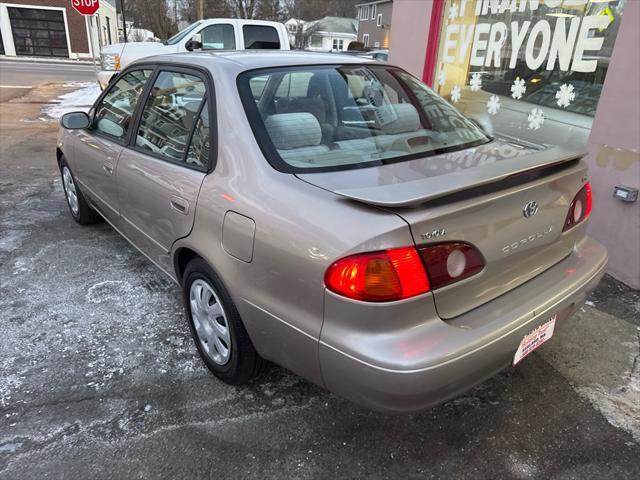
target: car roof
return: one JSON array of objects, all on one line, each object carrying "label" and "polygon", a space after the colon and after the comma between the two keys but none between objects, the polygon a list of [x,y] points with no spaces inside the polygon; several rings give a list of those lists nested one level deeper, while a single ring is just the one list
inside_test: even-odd
[{"label": "car roof", "polygon": [[302,51],[262,50],[237,50],[232,51],[198,52],[181,53],[158,55],[141,59],[141,62],[188,63],[205,66],[215,64],[215,66],[224,70],[227,66],[230,70],[241,71],[272,67],[304,65],[335,64],[355,64],[378,63],[369,59],[350,55]]}]

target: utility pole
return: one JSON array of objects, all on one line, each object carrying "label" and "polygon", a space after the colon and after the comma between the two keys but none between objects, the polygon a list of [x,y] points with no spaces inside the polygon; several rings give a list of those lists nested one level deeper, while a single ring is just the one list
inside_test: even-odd
[{"label": "utility pole", "polygon": [[204,0],[197,0],[197,15],[199,20],[205,19],[204,18]]},{"label": "utility pole", "polygon": [[127,34],[126,25],[125,8],[124,1],[126,0],[120,0],[123,29],[124,42],[127,43]]}]

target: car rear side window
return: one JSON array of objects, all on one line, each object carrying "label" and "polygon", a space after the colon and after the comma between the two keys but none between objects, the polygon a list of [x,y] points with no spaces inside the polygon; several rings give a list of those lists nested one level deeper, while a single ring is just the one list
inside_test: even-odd
[{"label": "car rear side window", "polygon": [[274,27],[257,25],[245,25],[243,28],[243,32],[245,49],[280,49],[280,41],[277,30]]},{"label": "car rear side window", "polygon": [[232,50],[236,48],[235,35],[235,31],[233,25],[229,24],[214,24],[206,27],[201,30],[202,44],[202,50],[218,50],[223,49],[228,50]]},{"label": "car rear side window", "polygon": [[108,91],[105,95],[100,103],[96,108],[94,118],[94,129],[99,132],[120,140],[124,140],[131,122],[137,103],[152,72],[151,68],[129,72],[110,86]]},{"label": "car rear side window", "polygon": [[187,146],[194,126],[200,114],[206,92],[205,82],[197,76],[179,72],[162,71],[158,75],[146,101],[135,140],[136,148],[150,152],[156,156],[172,162],[183,163],[187,162],[186,156]]},{"label": "car rear side window", "polygon": [[203,168],[206,168],[208,164],[210,144],[210,132],[209,113],[207,101],[205,101],[199,117],[194,129],[192,139],[190,143],[186,158],[186,163],[192,165]]}]

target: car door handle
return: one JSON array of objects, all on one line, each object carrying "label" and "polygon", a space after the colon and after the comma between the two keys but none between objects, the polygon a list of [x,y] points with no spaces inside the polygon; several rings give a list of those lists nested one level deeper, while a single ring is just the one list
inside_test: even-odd
[{"label": "car door handle", "polygon": [[189,211],[189,203],[185,199],[175,196],[170,197],[170,204],[172,208],[182,214],[187,215]]},{"label": "car door handle", "polygon": [[113,173],[114,168],[112,164],[110,163],[104,163],[103,165],[103,169],[107,174],[108,175],[112,175]]}]

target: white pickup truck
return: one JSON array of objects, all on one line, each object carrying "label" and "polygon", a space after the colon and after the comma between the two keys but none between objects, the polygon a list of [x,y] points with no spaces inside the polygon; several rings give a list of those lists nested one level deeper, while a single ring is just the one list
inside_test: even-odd
[{"label": "white pickup truck", "polygon": [[101,50],[101,70],[98,74],[98,79],[103,90],[114,75],[134,60],[158,54],[174,53],[190,51],[259,49],[273,49],[286,50],[290,49],[287,31],[283,23],[254,20],[218,18],[198,21],[192,24],[164,42],[131,42],[108,45]]}]

